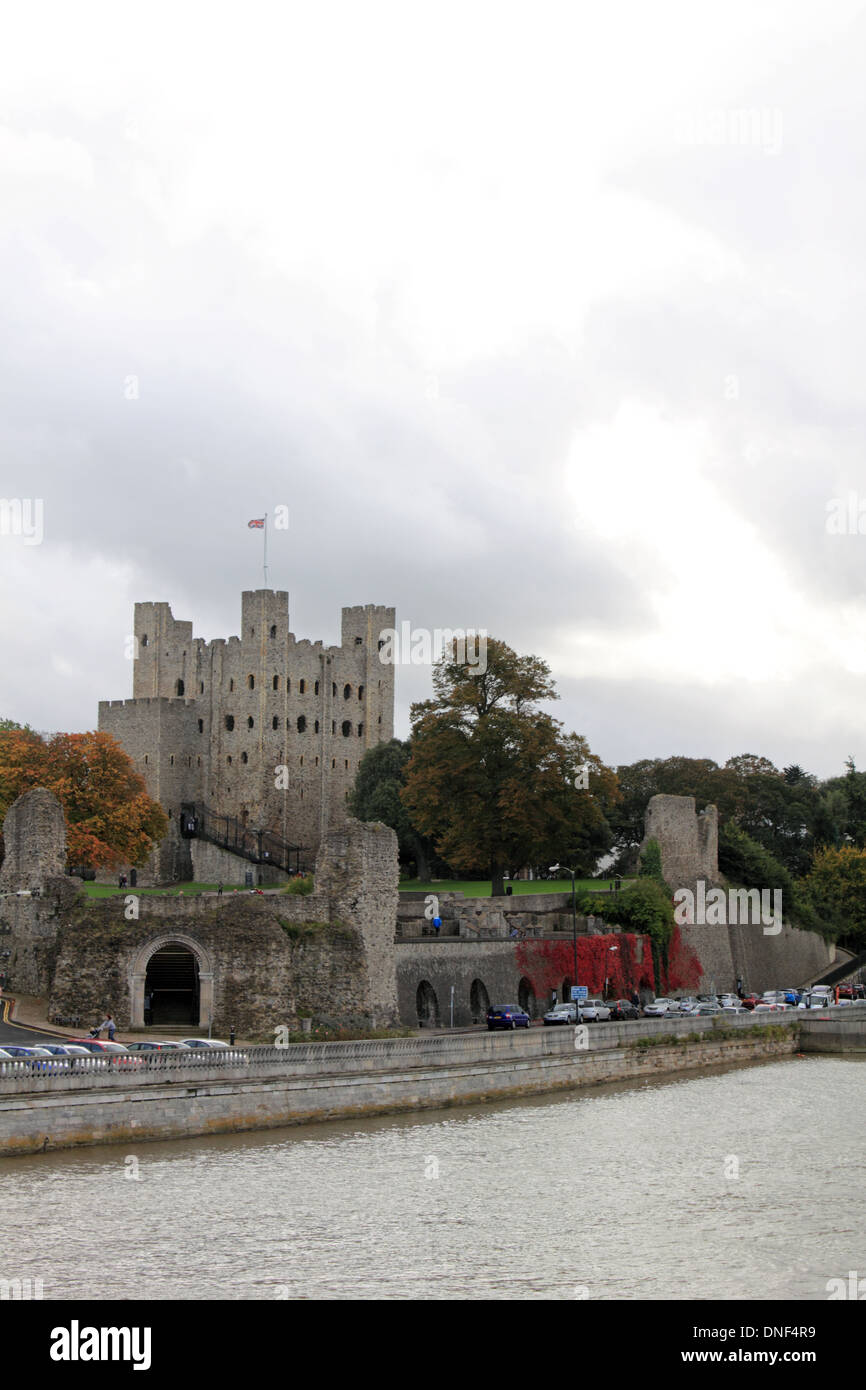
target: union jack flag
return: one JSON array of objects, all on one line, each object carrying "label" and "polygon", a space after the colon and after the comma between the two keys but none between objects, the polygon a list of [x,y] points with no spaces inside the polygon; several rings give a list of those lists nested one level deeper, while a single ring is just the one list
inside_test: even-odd
[{"label": "union jack flag", "polygon": [[265,524],[265,518],[260,519],[256,519],[248,521],[248,528],[264,528]]}]

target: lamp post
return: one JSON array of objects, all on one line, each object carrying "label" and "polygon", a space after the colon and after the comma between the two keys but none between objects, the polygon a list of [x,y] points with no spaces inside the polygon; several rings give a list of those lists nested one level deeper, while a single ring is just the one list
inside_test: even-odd
[{"label": "lamp post", "polygon": [[[549,867],[551,872],[557,872],[562,868],[571,875],[572,887],[572,912],[573,934],[573,985],[577,987],[578,981],[577,948],[576,913],[576,906],[575,871],[557,863]],[[580,1021],[578,1001],[575,1001],[575,1018],[576,1024]]]},{"label": "lamp post", "polygon": [[[607,960],[606,962],[606,968],[604,992],[603,998],[606,998],[609,976],[607,970]],[[614,945],[608,947],[608,953],[615,952],[618,950],[618,946]]]}]

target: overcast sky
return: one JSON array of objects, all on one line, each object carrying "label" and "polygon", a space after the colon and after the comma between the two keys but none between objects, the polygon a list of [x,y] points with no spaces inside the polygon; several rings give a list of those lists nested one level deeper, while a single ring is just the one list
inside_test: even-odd
[{"label": "overcast sky", "polygon": [[[847,0],[569,4],[326,3],[300,5],[39,5],[7,13],[0,57],[0,497],[42,501],[43,538],[0,534],[0,713],[45,730],[95,728],[98,700],[132,695],[125,645],[136,600],[165,600],[205,638],[238,633],[241,590],[261,586],[261,537],[246,522],[287,504],[290,529],[270,532],[270,586],[288,590],[295,635],[338,642],[341,605],[387,603],[414,628],[477,627],[549,662],[562,699],[552,710],[609,764],[679,753],[721,760],[747,750],[833,776],[850,752],[866,768],[866,534],[828,532],[831,499],[866,498],[863,373],[866,360],[866,5]],[[430,668],[398,668],[398,733],[407,734],[409,702],[430,694]]]}]

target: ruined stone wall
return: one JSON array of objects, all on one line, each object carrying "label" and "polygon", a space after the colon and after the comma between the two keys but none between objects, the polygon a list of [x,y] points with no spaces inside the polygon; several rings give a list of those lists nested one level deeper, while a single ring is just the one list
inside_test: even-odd
[{"label": "ruined stone wall", "polygon": [[[133,758],[152,795],[177,816],[179,800],[198,800],[257,829],[264,828],[314,853],[326,828],[341,825],[360,759],[366,750],[393,737],[394,667],[379,660],[379,633],[395,624],[394,609],[373,605],[343,609],[340,647],[298,639],[289,629],[288,595],[283,591],[257,590],[242,594],[241,636],[207,642],[192,636],[192,624],[175,620],[167,603],[136,604],[134,701],[101,703],[99,728],[115,735]],[[182,727],[168,728],[163,712],[146,701],[175,706],[187,700],[189,709]],[[277,768],[287,768],[277,787]]]},{"label": "ruined stone wall", "polygon": [[674,892],[681,887],[690,887],[693,891],[697,879],[703,878],[708,885],[721,883],[718,865],[718,815],[716,806],[709,806],[698,816],[694,798],[659,794],[650,798],[645,818],[645,833],[641,851],[650,839],[656,839],[660,846],[663,877]]},{"label": "ruined stone wall", "polygon": [[19,796],[9,809],[3,824],[5,856],[0,873],[0,943],[11,952],[6,969],[10,980],[17,990],[37,995],[46,989],[52,969],[57,930],[63,914],[75,900],[81,884],[65,875],[66,835],[64,814],[59,800],[47,789],[35,788]]}]

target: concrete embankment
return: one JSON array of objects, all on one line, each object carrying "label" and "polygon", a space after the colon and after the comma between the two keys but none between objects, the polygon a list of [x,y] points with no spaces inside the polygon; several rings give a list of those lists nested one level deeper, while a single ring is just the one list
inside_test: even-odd
[{"label": "concrete embankment", "polygon": [[[578,1035],[571,1027],[520,1032],[257,1048],[235,1053],[220,1063],[205,1054],[154,1054],[121,1067],[73,1068],[26,1072],[15,1063],[0,1064],[0,1153],[7,1155],[110,1142],[124,1143],[278,1127],[303,1122],[457,1105],[643,1078],[783,1056],[801,1050],[801,1033],[808,1034],[811,1042],[831,1039],[811,1019],[804,1025],[779,1018],[778,1027],[750,1018],[726,1020],[722,1036],[710,1018],[597,1025]],[[862,1037],[866,1024],[852,1022],[823,1025],[846,1029],[847,1047]]]}]

